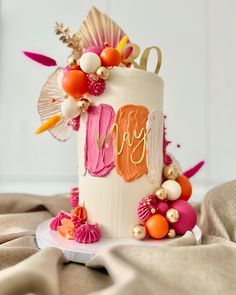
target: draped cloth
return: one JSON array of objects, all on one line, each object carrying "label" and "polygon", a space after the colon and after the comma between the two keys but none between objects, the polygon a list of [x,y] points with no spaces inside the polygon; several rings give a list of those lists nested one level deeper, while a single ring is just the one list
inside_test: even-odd
[{"label": "draped cloth", "polygon": [[19,295],[24,294],[62,295],[95,294],[99,295],[128,294],[142,295],[157,294],[167,295],[172,294],[178,295],[205,294],[235,294],[236,288],[236,180],[215,188],[206,195],[201,204],[195,204],[198,214],[198,223],[203,233],[202,245],[197,245],[193,234],[189,232],[179,239],[170,240],[166,246],[118,245],[99,253],[86,265],[68,262],[59,249],[49,248],[40,251],[36,246],[34,234],[38,224],[54,216],[61,210],[70,211],[68,197],[60,195],[46,197],[42,196],[21,194],[0,194],[0,295],[13,294]]}]

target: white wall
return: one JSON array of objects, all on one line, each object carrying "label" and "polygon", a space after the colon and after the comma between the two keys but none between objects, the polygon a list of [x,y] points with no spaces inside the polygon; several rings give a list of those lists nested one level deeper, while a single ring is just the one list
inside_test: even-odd
[{"label": "white wall", "polygon": [[[76,31],[92,5],[110,15],[127,33],[132,41],[140,45],[143,49],[148,46],[157,45],[162,49],[164,59],[160,74],[165,81],[165,112],[168,117],[167,125],[169,137],[173,143],[170,149],[176,155],[184,170],[204,158],[208,162],[204,168],[193,180],[195,191],[195,200],[202,197],[202,192],[214,185],[234,178],[236,141],[234,131],[236,124],[236,85],[235,80],[236,56],[236,36],[235,32],[236,22],[236,0],[150,0],[146,1],[122,0],[83,1],[79,0],[43,0],[39,1],[25,0],[1,0],[0,53],[0,191],[21,191],[47,194],[65,190],[76,183],[76,137],[66,143],[58,143],[47,133],[35,137],[34,132],[40,123],[37,111],[37,100],[41,87],[52,70],[30,62],[20,53],[24,50],[38,51],[53,57],[63,65],[69,53],[66,47],[59,42],[53,31],[54,21],[62,21]],[[176,148],[177,143],[181,144],[181,149]]]}]

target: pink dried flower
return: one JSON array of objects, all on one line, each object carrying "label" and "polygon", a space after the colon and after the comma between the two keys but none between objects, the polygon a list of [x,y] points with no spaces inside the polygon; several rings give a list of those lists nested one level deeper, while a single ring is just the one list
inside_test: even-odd
[{"label": "pink dried flower", "polygon": [[90,95],[97,96],[101,95],[104,92],[105,88],[105,83],[104,79],[102,79],[97,76],[93,74],[89,74],[88,77],[88,92]]},{"label": "pink dried flower", "polygon": [[75,229],[77,229],[82,225],[86,223],[86,218],[80,218],[76,216],[73,216],[71,219],[74,225]]},{"label": "pink dried flower", "polygon": [[79,191],[78,187],[74,187],[71,189],[70,198],[70,204],[72,208],[76,208],[78,206],[79,200]]},{"label": "pink dried flower", "polygon": [[69,126],[71,126],[74,131],[78,131],[80,127],[80,116],[78,116],[74,118],[69,120],[67,124]]}]

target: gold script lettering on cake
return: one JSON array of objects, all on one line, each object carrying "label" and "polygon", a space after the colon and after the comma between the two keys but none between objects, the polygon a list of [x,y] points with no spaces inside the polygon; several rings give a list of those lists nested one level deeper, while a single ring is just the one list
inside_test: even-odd
[{"label": "gold script lettering on cake", "polygon": [[[144,158],[146,149],[146,139],[149,132],[147,132],[145,128],[142,128],[139,133],[135,129],[132,133],[127,131],[123,133],[122,140],[120,147],[118,141],[119,127],[117,123],[114,123],[107,134],[102,135],[100,138],[98,134],[96,134],[96,141],[98,149],[101,150],[101,149],[104,143],[106,148],[110,147],[109,146],[109,141],[111,136],[114,136],[111,134],[115,134],[114,139],[114,150],[116,155],[119,156],[123,151],[125,145],[126,143],[129,147],[133,147],[133,149],[130,155],[130,159],[133,164],[138,164],[142,162]],[[139,146],[141,146],[142,144],[142,151],[141,155],[139,159],[134,160],[136,150],[137,150]],[[138,143],[134,146],[134,139],[138,139]]]}]

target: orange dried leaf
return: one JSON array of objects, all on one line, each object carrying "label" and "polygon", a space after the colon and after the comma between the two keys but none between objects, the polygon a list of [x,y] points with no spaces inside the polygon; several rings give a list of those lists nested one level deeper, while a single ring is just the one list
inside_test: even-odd
[{"label": "orange dried leaf", "polygon": [[35,134],[40,134],[47,130],[52,128],[61,120],[61,116],[57,114],[51,117],[46,121],[36,130]]},{"label": "orange dried leaf", "polygon": [[121,49],[127,44],[129,40],[127,35],[124,35],[118,44],[117,44],[116,48],[120,53],[121,51]]}]

